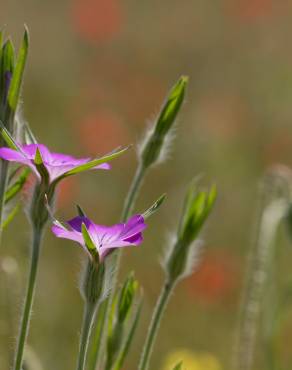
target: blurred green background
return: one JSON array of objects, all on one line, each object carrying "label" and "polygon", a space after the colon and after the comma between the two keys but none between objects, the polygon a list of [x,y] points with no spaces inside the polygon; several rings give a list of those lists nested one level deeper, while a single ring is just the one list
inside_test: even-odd
[{"label": "blurred green background", "polygon": [[[164,370],[164,362],[168,354],[181,350],[189,351],[194,358],[209,356],[213,365],[202,367],[194,365],[190,370],[229,369],[246,258],[250,245],[250,234],[255,208],[258,182],[266,168],[276,163],[292,164],[292,52],[290,35],[292,31],[292,2],[277,0],[171,0],[167,1],[75,0],[44,1],[30,0],[2,0],[1,5],[0,24],[19,46],[25,22],[30,30],[31,45],[23,92],[23,112],[39,140],[55,150],[79,156],[102,154],[119,145],[139,142],[143,137],[148,121],[154,118],[168,90],[182,73],[190,76],[187,100],[179,117],[174,144],[169,160],[149,173],[137,204],[137,211],[143,211],[163,192],[168,193],[167,201],[155,217],[151,218],[142,247],[124,252],[121,278],[130,270],[134,270],[144,290],[145,296],[141,323],[125,370],[135,369],[153,306],[158,295],[163,276],[159,263],[169,236],[176,226],[185,187],[195,174],[203,173],[205,183],[215,182],[218,187],[219,199],[204,234],[206,249],[200,269],[181,284],[173,296],[161,327],[151,369]],[[63,370],[75,368],[82,311],[82,304],[77,287],[83,258],[82,250],[68,241],[56,240],[48,230],[43,249],[29,342],[45,369]],[[82,174],[63,183],[58,202],[58,216],[64,220],[76,214],[74,205],[77,201],[96,222],[110,224],[118,221],[124,198],[136,165],[135,151],[133,150],[114,162],[112,171]],[[14,343],[28,267],[29,228],[25,216],[21,213],[5,234],[0,255],[0,263],[6,273],[1,275],[0,328],[0,368],[5,368]],[[292,315],[286,314],[276,338],[276,344],[284,369],[292,368],[291,342],[292,338]],[[282,231],[277,260],[279,290],[292,281],[291,267],[292,251],[291,244]],[[258,370],[263,369],[259,350],[257,356]]]}]

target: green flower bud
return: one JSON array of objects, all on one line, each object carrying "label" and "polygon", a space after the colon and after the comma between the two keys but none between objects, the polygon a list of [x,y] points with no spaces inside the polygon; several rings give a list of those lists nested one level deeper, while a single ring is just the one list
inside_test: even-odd
[{"label": "green flower bud", "polygon": [[146,138],[140,149],[140,158],[142,167],[147,168],[158,161],[162,157],[167,145],[167,141],[166,140],[171,128],[172,128],[178,113],[184,100],[186,86],[188,81],[188,77],[182,76],[178,81],[171,90],[152,129]]},{"label": "green flower bud", "polygon": [[110,321],[108,338],[107,343],[107,360],[106,369],[111,369],[112,365],[116,360],[123,346],[124,339],[128,335],[126,331],[128,325],[128,319],[131,314],[132,310],[134,306],[135,296],[138,289],[138,282],[134,278],[133,273],[130,273],[123,285],[113,304],[112,317]]},{"label": "green flower bud", "polygon": [[29,211],[28,215],[31,223],[36,230],[40,230],[44,227],[48,220],[49,216],[48,207],[53,207],[55,199],[54,193],[48,193],[46,188],[43,183],[37,183],[34,188],[32,198],[30,204]]},{"label": "green flower bud", "polygon": [[97,304],[101,300],[103,296],[103,292],[105,275],[105,267],[104,263],[100,264],[95,263],[90,259],[86,265],[81,284],[80,289],[81,294],[85,302],[92,304]]},{"label": "green flower bud", "polygon": [[216,188],[212,187],[209,191],[200,191],[192,186],[187,193],[177,233],[176,239],[169,251],[164,264],[167,275],[170,282],[174,282],[190,273],[194,266],[194,262],[196,259],[199,242],[197,239],[198,235],[210,212],[214,204],[216,197]]},{"label": "green flower bud", "polygon": [[1,32],[0,39],[0,110],[0,118],[4,123],[5,127],[13,134],[15,127],[15,115],[17,110],[20,94],[24,71],[28,53],[29,41],[27,28],[25,29],[23,39],[16,59],[15,56],[15,51],[12,42],[8,39],[3,46],[1,45],[3,36]]},{"label": "green flower bud", "polygon": [[14,67],[14,58],[15,58],[13,45],[11,41],[7,40],[1,49],[0,70],[0,90],[1,114],[1,118],[4,119],[5,117],[4,111],[6,106],[7,99],[9,86]]},{"label": "green flower bud", "polygon": [[131,308],[134,301],[135,295],[137,291],[138,287],[138,283],[135,279],[133,273],[130,273],[123,286],[119,297],[117,310],[118,308],[118,321],[122,323],[125,321]]}]

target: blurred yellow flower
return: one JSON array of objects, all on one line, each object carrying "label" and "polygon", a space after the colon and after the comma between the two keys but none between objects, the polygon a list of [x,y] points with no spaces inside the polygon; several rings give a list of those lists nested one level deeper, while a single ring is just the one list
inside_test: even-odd
[{"label": "blurred yellow flower", "polygon": [[172,370],[173,368],[178,362],[183,361],[183,365],[182,370],[223,370],[217,358],[213,355],[207,352],[196,353],[191,351],[187,349],[180,349],[170,353],[166,358],[163,365],[162,370]]}]

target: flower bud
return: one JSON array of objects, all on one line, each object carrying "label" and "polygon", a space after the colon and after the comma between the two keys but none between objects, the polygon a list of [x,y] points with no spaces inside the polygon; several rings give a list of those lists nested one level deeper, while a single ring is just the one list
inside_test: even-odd
[{"label": "flower bud", "polygon": [[181,278],[190,274],[194,266],[194,262],[197,258],[199,242],[197,239],[198,235],[212,208],[216,197],[216,188],[212,187],[209,191],[199,191],[192,186],[187,193],[177,233],[176,238],[166,257],[164,265],[168,278],[169,282],[174,282]]},{"label": "flower bud", "polygon": [[40,230],[44,227],[48,220],[49,216],[48,208],[53,208],[55,199],[55,192],[48,192],[46,186],[42,183],[36,183],[33,192],[28,214],[29,219],[34,228]]},{"label": "flower bud", "polygon": [[5,127],[12,133],[14,132],[15,120],[15,115],[17,110],[23,77],[24,70],[27,58],[29,44],[28,33],[27,29],[25,29],[22,43],[16,59],[14,49],[12,42],[9,39],[1,46],[2,34],[0,36],[0,106],[0,118],[4,123]]},{"label": "flower bud", "polygon": [[171,90],[153,127],[148,135],[146,135],[146,138],[140,149],[140,158],[142,167],[147,168],[161,159],[166,148],[167,144],[167,137],[174,123],[178,113],[184,100],[186,86],[188,81],[188,77],[182,76],[174,86]]},{"label": "flower bud", "polygon": [[115,300],[113,305],[114,307],[112,320],[109,327],[109,331],[107,343],[107,369],[111,368],[121,350],[124,340],[129,334],[126,333],[126,330],[128,322],[128,318],[130,315],[134,306],[135,297],[138,287],[138,283],[135,279],[133,273],[130,273]]},{"label": "flower bud", "polygon": [[122,323],[125,321],[131,308],[134,301],[135,295],[137,291],[138,287],[138,283],[135,279],[133,273],[131,273],[127,278],[121,290],[121,291],[118,302],[118,321]]},{"label": "flower bud", "polygon": [[5,109],[7,100],[8,92],[13,71],[14,65],[14,49],[11,41],[7,40],[1,48],[0,53],[0,94],[1,110],[2,110],[1,114],[1,118],[4,119],[4,114],[3,110]]},{"label": "flower bud", "polygon": [[100,301],[103,296],[103,292],[105,273],[105,268],[104,264],[98,264],[90,260],[89,260],[85,268],[80,289],[81,294],[84,300],[88,303],[92,304],[96,304]]}]

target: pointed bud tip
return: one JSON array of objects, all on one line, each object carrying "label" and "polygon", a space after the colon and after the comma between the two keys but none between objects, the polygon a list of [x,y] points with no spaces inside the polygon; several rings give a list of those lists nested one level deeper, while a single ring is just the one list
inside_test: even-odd
[{"label": "pointed bud tip", "polygon": [[74,205],[76,206],[77,212],[80,217],[86,217],[86,214],[85,213],[79,204]]},{"label": "pointed bud tip", "polygon": [[24,28],[23,43],[25,44],[26,48],[29,46],[29,32],[28,28],[26,24],[24,24]]},{"label": "pointed bud tip", "polygon": [[41,153],[38,147],[37,147],[34,160],[34,163],[37,165],[43,164],[42,154]]},{"label": "pointed bud tip", "polygon": [[189,81],[189,76],[183,75],[180,77],[180,81],[184,84],[187,84]]}]

